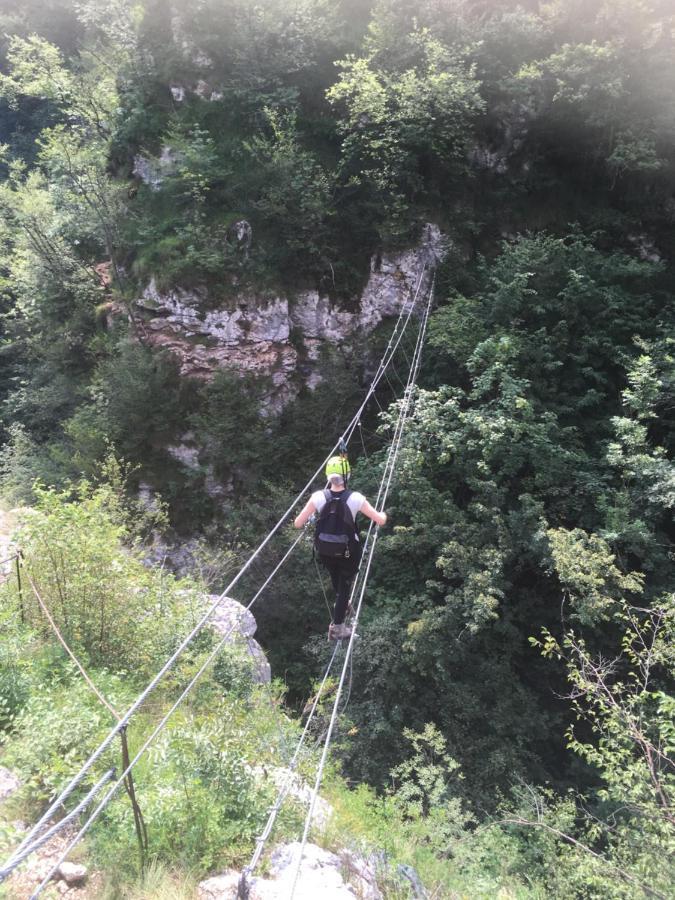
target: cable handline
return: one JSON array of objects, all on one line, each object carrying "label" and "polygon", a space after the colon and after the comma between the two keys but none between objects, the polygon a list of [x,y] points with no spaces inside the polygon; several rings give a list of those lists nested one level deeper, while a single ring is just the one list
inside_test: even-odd
[{"label": "cable handline", "polygon": [[[342,444],[346,444],[351,438],[363,412],[385,373],[402,340],[415,307],[426,269],[426,263],[420,275],[413,299],[403,306],[376,373],[360,406],[341,437],[308,482],[276,524],[258,546],[224,590],[129,708],[120,718],[116,725],[50,806],[45,815],[49,818],[53,813],[77,787],[86,774],[111,744],[115,736],[123,731],[131,718],[138,710],[213,614],[222,601],[238,582],[264,548],[279,530],[299,501],[320,473],[328,459]],[[123,774],[109,791],[66,850],[57,867],[82,837],[109,801],[119,786],[183,700],[226,642],[233,629],[234,625],[218,645],[130,763],[126,766]],[[246,608],[250,608],[300,540],[299,536],[265,583],[259,590]],[[32,896],[38,897],[51,875],[51,873]]]},{"label": "cable handline", "polygon": [[264,548],[278,531],[301,499],[322,471],[327,461],[338,449],[342,442],[348,443],[362,414],[398,348],[412,315],[427,267],[425,263],[420,274],[413,299],[402,307],[394,329],[369,388],[360,406],[340,438],[276,524],[258,546],[231,581],[142,692],[122,716],[119,721],[47,810],[48,817],[59,807],[76,788],[93,765],[97,762],[113,741],[154,690],[167,672],[171,669],[187,647],[201,630],[222,601],[238,582]]},{"label": "cable handline", "polygon": [[[417,377],[428,317],[433,297],[433,283],[431,285],[428,301],[417,338],[415,349],[416,365],[410,369],[406,390],[407,404],[405,408],[401,406],[392,442],[383,473],[375,505],[379,508],[382,495],[382,487],[386,482],[385,499],[390,483],[402,437],[403,423],[410,405],[411,389]],[[249,879],[261,857],[265,844],[271,833],[273,825],[281,805],[288,791],[288,786],[286,783],[280,791],[262,835],[257,840],[257,847],[249,864],[242,871],[238,889],[238,896],[243,899],[249,896]],[[350,688],[343,709],[348,702],[351,689],[352,658],[351,653],[354,630],[348,648],[335,702],[334,711],[324,749],[320,771],[322,772],[326,749],[329,742],[337,708],[339,704],[347,666],[349,663],[350,679]],[[337,646],[333,654],[314,702],[311,715],[313,715],[324,687],[337,650]],[[374,548],[373,540],[368,564],[362,584],[360,603],[354,621],[356,623],[365,591],[365,586]],[[350,607],[360,582],[361,564],[366,554],[363,554],[350,598]],[[311,821],[318,791],[318,784],[313,793],[307,820]],[[373,529],[373,524],[371,521],[365,542],[367,548]],[[296,752],[296,757],[304,738],[307,730],[308,722]],[[361,424],[359,419],[357,424],[359,428]],[[303,848],[307,838],[305,834]],[[303,855],[301,849],[300,862]]]},{"label": "cable handline", "polygon": [[[97,687],[67,643],[50,612],[28,570],[26,576],[41,609],[57,639],[77,668],[89,688],[99,701],[108,711],[115,720],[120,721],[120,715]],[[52,816],[51,806],[24,838],[12,855],[8,863],[0,871],[0,883],[16,865],[17,858],[25,859],[38,849],[45,841],[44,835],[29,846],[31,841]],[[147,847],[147,831],[143,816],[136,797],[133,777],[129,774],[124,783],[132,808],[139,846],[141,866],[144,864]],[[128,760],[128,747],[125,728],[120,733],[123,766]],[[64,826],[61,824],[49,830],[47,834],[54,833]],[[69,821],[75,816],[72,812],[65,818]],[[99,788],[89,795],[91,800]],[[84,808],[79,804],[78,810]]]},{"label": "cable handline", "polygon": [[316,711],[338,651],[339,644],[337,642],[325,671],[320,685],[315,695],[310,712],[292,759],[287,767],[288,771],[286,778],[271,809],[267,822],[260,836],[256,840],[256,849],[249,864],[242,871],[238,889],[239,896],[247,896],[248,888],[247,881],[255,869],[262,855],[266,843],[272,831],[277,816],[292,784],[292,777],[295,772],[299,759],[300,752],[309,731],[309,727]]},{"label": "cable handline", "polygon": [[[29,846],[23,848],[23,843],[15,852],[11,858],[0,870],[0,881],[4,879],[27,858],[58,833],[84,810],[90,803],[103,786],[115,776],[115,769],[110,769],[90,790],[71,812],[41,835]],[[28,834],[35,835],[35,827]]]},{"label": "cable handline", "polygon": [[[372,534],[372,540],[364,573],[361,583],[361,590],[352,625],[352,631],[348,644],[327,733],[308,812],[306,818],[290,898],[292,900],[296,888],[303,856],[327,758],[328,751],[337,716],[348,665],[353,649],[356,632],[356,627],[362,606],[375,547],[379,533],[379,526],[374,528],[372,521],[367,538]],[[413,390],[421,362],[421,354],[434,292],[434,285],[432,281],[429,298],[420,330],[404,399],[401,403],[393,440],[391,444],[377,498],[376,506],[384,505],[390,488],[396,461],[401,446],[404,427],[410,412]]]},{"label": "cable handline", "polygon": [[[88,819],[63,852],[56,864],[31,896],[30,900],[35,900],[40,894],[60,865],[84,836],[114,795],[127,776],[132,770],[154,740],[163,730],[171,717],[191,691],[228,641],[236,626],[235,621],[214,648],[180,695],[143,744],[134,757],[125,768],[122,774],[110,788]],[[301,532],[249,603],[245,609],[249,610],[290,556],[303,536]]]},{"label": "cable handline", "polygon": [[[69,647],[55,623],[34,582],[28,571],[26,575],[37,600],[55,635],[65,650],[67,654],[75,664],[90,689],[101,703],[115,719],[119,721],[119,715],[95,685]],[[25,858],[33,852],[38,846],[37,841],[29,848],[33,839],[52,816],[55,811],[53,804],[31,828],[18,846],[12,853],[8,861],[0,870],[0,883],[16,865],[17,857]]]}]

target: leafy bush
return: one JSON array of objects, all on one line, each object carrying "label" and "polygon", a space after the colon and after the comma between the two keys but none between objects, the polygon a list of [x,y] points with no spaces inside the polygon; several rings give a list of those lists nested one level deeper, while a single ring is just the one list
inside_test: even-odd
[{"label": "leafy bush", "polygon": [[31,587],[32,583],[66,640],[76,653],[83,652],[91,664],[133,672],[137,677],[153,672],[169,653],[181,634],[186,633],[198,614],[201,593],[191,584],[176,581],[169,575],[146,568],[141,562],[137,551],[122,545],[132,537],[121,513],[119,500],[110,487],[82,483],[74,493],[37,488],[38,506],[25,513],[17,537],[24,554],[24,604],[26,619],[36,632],[53,641],[54,636],[36,595]]},{"label": "leafy bush", "polygon": [[10,728],[16,716],[28,700],[36,679],[36,672],[40,667],[40,658],[34,649],[34,643],[29,632],[18,625],[19,612],[17,607],[6,605],[0,600],[0,732]]},{"label": "leafy bush", "polygon": [[[266,819],[268,806],[276,792],[275,783],[262,781],[251,766],[270,762],[269,747],[257,746],[255,715],[265,717],[264,708],[228,716],[226,710],[236,711],[236,700],[226,700],[221,696],[221,708],[217,715],[201,706],[199,716],[189,712],[178,715],[152,746],[135,771],[137,793],[149,834],[151,859],[193,871],[206,872],[233,865],[241,865],[251,851],[254,836],[260,832]],[[94,835],[94,851],[101,862],[132,874],[135,862],[135,841],[132,812],[127,802],[121,797],[108,807]],[[286,812],[280,819],[282,832],[292,813]],[[128,865],[119,867],[119,859],[128,860]]]},{"label": "leafy bush", "polygon": [[[20,794],[32,803],[45,801],[54,797],[77,772],[88,754],[94,750],[113,725],[111,714],[104,708],[71,663],[35,687],[25,706],[13,719],[13,733],[3,749],[3,762],[17,773],[23,782]],[[133,698],[133,688],[124,684],[120,677],[98,670],[95,676],[96,685],[115,707],[124,708]],[[112,766],[119,766],[119,747],[115,743],[104,755],[94,771],[100,774]],[[97,779],[92,772],[92,783]]]}]

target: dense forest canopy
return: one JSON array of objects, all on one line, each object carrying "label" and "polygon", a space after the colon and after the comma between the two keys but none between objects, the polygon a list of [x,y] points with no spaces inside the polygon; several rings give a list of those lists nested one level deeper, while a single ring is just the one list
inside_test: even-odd
[{"label": "dense forest canopy", "polygon": [[[61,627],[121,702],[158,666],[190,614],[183,588],[171,584],[162,629],[135,632],[127,616],[104,647],[77,598],[71,611],[42,548],[69,536],[63,551],[94,567],[73,590],[105,608],[114,593],[95,567],[118,566],[126,605],[163,589],[135,558],[159,531],[196,546],[191,573],[217,589],[285,508],[357,407],[389,326],[321,351],[323,381],[311,389],[299,376],[283,410],[270,408],[270,380],[223,369],[207,380],[185,377],[174,354],[148,342],[140,300],[145,291],[198,291],[206,310],[316,291],[337,311],[357,309],[374,258],[417,246],[427,222],[439,227],[445,242],[414,411],[406,433],[365,604],[350,696],[334,757],[351,785],[374,791],[441,895],[496,896],[501,886],[520,897],[667,897],[675,880],[674,591],[675,421],[675,10],[670,0],[341,0],[194,0],[5,0],[0,6],[0,492],[6,506],[36,506],[23,540],[37,557],[25,563],[59,603]],[[53,649],[37,615],[21,626],[13,616],[14,586],[1,599],[8,630],[0,658],[0,715],[4,759],[28,771],[34,803],[44,800],[58,778],[50,768],[63,749],[46,742],[23,764],[20,755],[45,706],[65,704],[63,662],[43,695]],[[288,709],[301,709],[325,658],[325,610],[309,553],[290,561],[256,614],[273,672],[284,680]],[[244,824],[240,805],[214,812],[204,795],[204,816],[179,848],[163,830],[155,856],[208,872],[225,858],[217,843],[236,833],[235,863],[252,841],[265,797]],[[374,495],[397,405],[391,385],[352,452],[354,484]],[[193,711],[224,741],[207,708],[220,691],[235,719],[238,684],[231,665],[218,671]],[[171,784],[179,756],[199,768],[199,743],[183,721],[184,737],[167,747],[161,777]],[[119,810],[94,840],[103,866],[129,841]],[[199,446],[199,466],[187,472],[167,450],[188,430]],[[230,778],[246,748],[238,746],[212,778]],[[13,688],[22,647],[38,661]],[[154,514],[137,502],[140,483],[158,493]],[[160,815],[162,791],[145,778],[146,803]],[[207,472],[227,488],[216,502],[207,489]],[[177,806],[171,821],[180,831],[190,803]],[[81,740],[92,742],[101,729],[81,722]],[[247,722],[249,752],[261,735]]]}]

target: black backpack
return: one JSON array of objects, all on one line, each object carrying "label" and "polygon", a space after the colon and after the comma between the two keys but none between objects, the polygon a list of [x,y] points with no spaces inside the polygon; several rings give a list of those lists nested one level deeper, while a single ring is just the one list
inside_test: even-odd
[{"label": "black backpack", "polygon": [[326,502],[322,509],[316,524],[315,541],[315,549],[318,555],[325,558],[338,558],[349,559],[354,551],[354,546],[358,539],[354,518],[347,502],[352,492],[348,490],[341,491],[339,497],[333,497],[329,489],[323,491]]}]

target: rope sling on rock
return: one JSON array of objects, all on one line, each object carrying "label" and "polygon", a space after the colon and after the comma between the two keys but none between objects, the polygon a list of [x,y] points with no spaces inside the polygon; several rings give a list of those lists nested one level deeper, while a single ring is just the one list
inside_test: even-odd
[{"label": "rope sling on rock", "polygon": [[[427,268],[426,263],[420,275],[413,298],[401,310],[378,367],[362,402],[338,441],[275,525],[268,533],[220,595],[132,704],[43,815],[49,818],[58,809],[76,788],[141,706],[212,616],[224,598],[228,595],[286,521],[298,503],[320,474],[329,459],[342,446],[346,447],[358,426],[363,413],[375,392],[400,345],[416,306]],[[199,670],[126,767],[123,773],[112,785],[53,867],[32,895],[31,900],[40,895],[60,865],[84,836],[153,741],[166,725],[171,716],[189,694],[201,676],[212,663],[234,630],[235,624],[216,646]],[[260,589],[256,593],[246,608],[250,609],[304,536],[301,532]]]}]

